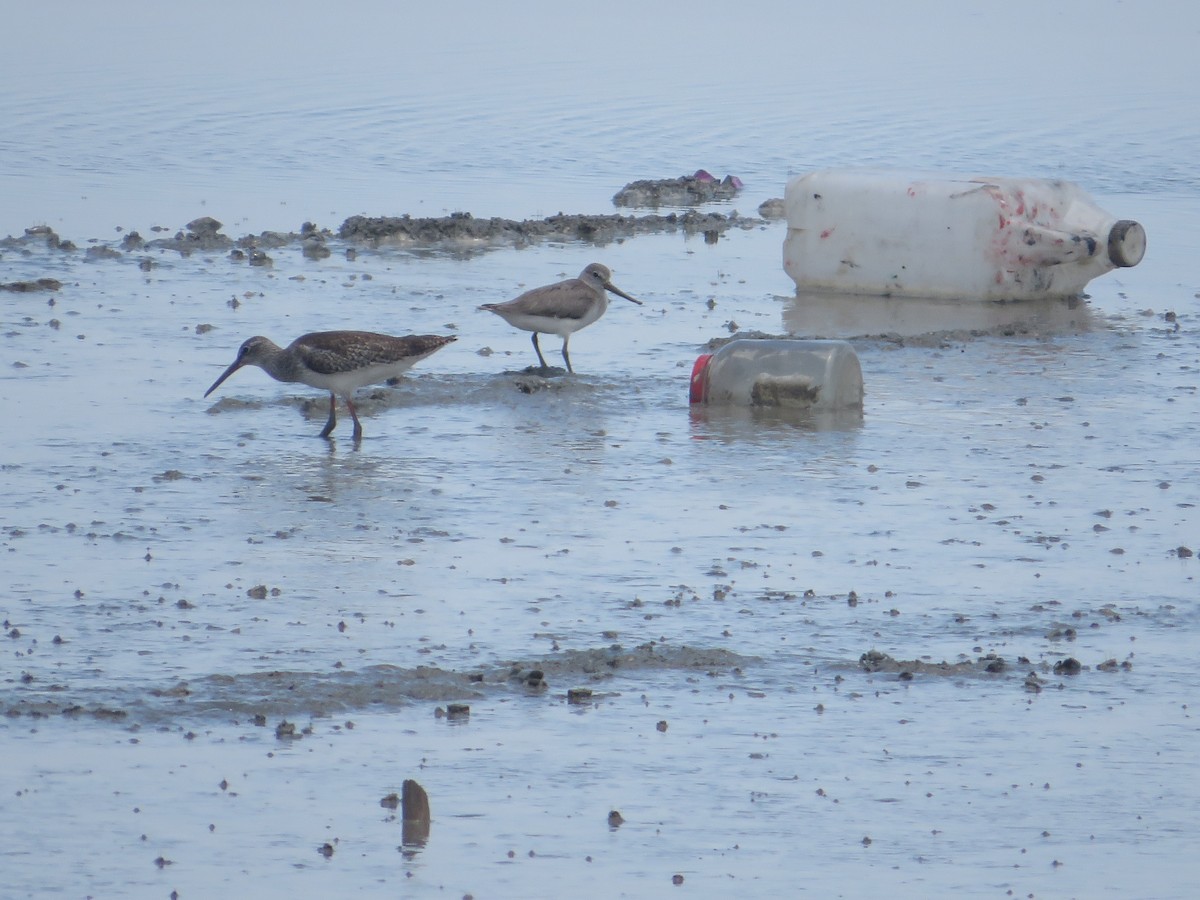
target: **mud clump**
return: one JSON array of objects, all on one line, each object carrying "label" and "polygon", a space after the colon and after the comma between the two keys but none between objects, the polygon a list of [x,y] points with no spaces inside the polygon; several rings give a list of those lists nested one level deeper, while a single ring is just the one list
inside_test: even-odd
[{"label": "mud clump", "polygon": [[332,252],[328,247],[324,236],[318,233],[307,235],[302,240],[302,254],[305,258],[317,260],[326,258],[330,256]]},{"label": "mud clump", "polygon": [[406,215],[395,217],[352,216],[344,221],[336,234],[340,239],[365,243],[376,246],[386,243],[422,247],[474,247],[525,246],[542,241],[580,241],[601,245],[637,235],[680,231],[686,234],[721,233],[735,227],[748,229],[761,224],[759,219],[742,217],[735,212],[727,215],[689,211],[682,214],[628,216],[616,214],[592,215],[560,213],[540,219],[514,220],[496,217],[481,219],[464,212],[453,213],[449,216],[416,218]]},{"label": "mud clump", "polygon": [[1076,675],[1080,673],[1083,667],[1079,661],[1072,657],[1068,657],[1054,664],[1052,672],[1056,675]]},{"label": "mud clump", "polygon": [[[977,664],[969,661],[954,663],[945,662],[931,663],[920,660],[897,660],[885,653],[875,650],[870,650],[860,656],[859,665],[867,673],[880,673],[895,674],[904,680],[910,680],[916,674],[950,676],[973,673],[977,670]],[[983,668],[989,660],[981,660],[979,668]]]},{"label": "mud clump", "polygon": [[[352,215],[334,232],[305,221],[297,232],[264,231],[235,239],[222,232],[223,223],[209,216],[198,217],[171,236],[146,240],[134,230],[124,236],[117,247],[100,244],[87,250],[87,259],[94,261],[123,258],[126,254],[170,250],[186,256],[194,252],[228,252],[231,261],[269,268],[273,262],[266,250],[298,246],[304,258],[320,262],[334,253],[333,239],[375,247],[389,245],[467,254],[499,248],[524,247],[545,241],[582,242],[603,246],[639,235],[680,232],[686,235],[703,235],[707,243],[715,243],[722,234],[733,228],[747,230],[766,225],[765,218],[741,216],[736,210],[726,214],[690,209],[681,213],[637,215],[609,214],[559,214],[535,219],[477,218],[467,211],[436,217]],[[623,205],[692,205],[712,199],[730,199],[741,187],[740,180],[731,175],[720,181],[701,171],[693,176],[661,182],[635,182],[630,185],[659,185],[650,195],[659,199],[653,203],[632,203]],[[26,229],[23,236],[0,239],[0,248],[25,250],[34,244],[64,251],[78,251],[76,244],[60,238],[49,226],[37,225]],[[58,290],[41,280],[0,285],[0,289],[15,291]],[[354,246],[342,248],[347,259],[354,260],[358,251]],[[137,263],[145,271],[155,266],[148,257]],[[763,205],[775,218],[775,200]],[[671,197],[667,185],[673,185],[677,196]],[[169,229],[154,225],[153,232],[164,232]]]},{"label": "mud clump", "polygon": [[741,179],[731,175],[719,179],[702,169],[690,176],[682,176],[674,179],[640,180],[628,183],[611,198],[616,207],[625,207],[693,206],[708,202],[733,199],[743,186]]},{"label": "mud clump", "polygon": [[120,251],[108,246],[99,245],[88,248],[85,253],[85,259],[90,262],[119,259],[124,256]]},{"label": "mud clump", "polygon": [[152,241],[149,246],[174,249],[184,253],[194,250],[210,251],[227,249],[235,243],[230,237],[221,233],[222,223],[211,217],[205,216],[193,220],[186,225],[186,231],[180,231],[172,238]]},{"label": "mud clump", "polygon": [[17,238],[10,236],[0,240],[0,249],[24,249],[31,245],[42,244],[48,249],[69,252],[79,249],[74,243],[68,240],[63,240],[51,227],[44,225],[36,225],[25,229],[23,235]]},{"label": "mud clump", "polygon": [[62,287],[62,283],[52,278],[45,277],[33,280],[0,283],[0,290],[19,293],[42,291],[59,291]]},{"label": "mud clump", "polygon": [[[535,671],[544,678],[552,675],[559,678],[587,675],[595,679],[610,677],[619,671],[654,670],[684,670],[735,671],[755,659],[718,648],[699,648],[682,645],[675,646],[656,642],[649,642],[630,649],[618,645],[586,650],[569,650],[538,661]],[[514,663],[510,668],[510,678],[520,680],[525,667]]]},{"label": "mud clump", "polygon": [[758,213],[763,219],[772,220],[784,219],[786,215],[786,208],[783,198],[771,198],[760,204],[758,208]]},{"label": "mud clump", "polygon": [[538,669],[534,669],[520,674],[520,681],[524,684],[526,688],[532,691],[542,691],[548,689],[548,684],[545,678],[543,670]]}]

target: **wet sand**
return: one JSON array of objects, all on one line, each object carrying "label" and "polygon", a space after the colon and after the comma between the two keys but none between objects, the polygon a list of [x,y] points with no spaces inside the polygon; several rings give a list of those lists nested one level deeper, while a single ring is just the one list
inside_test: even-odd
[{"label": "wet sand", "polygon": [[[1108,3],[877,7],[771,3],[735,10],[702,0],[687,11],[623,3],[514,17],[508,8],[365,3],[349,16],[300,0],[287,13],[244,5],[22,7],[6,18],[0,101],[5,172],[0,241],[0,419],[4,420],[0,706],[4,896],[810,896],[1192,897],[1197,880],[1197,546],[1197,187],[1195,11],[1165,17]],[[1071,179],[1150,235],[1142,264],[1098,279],[1074,302],[964,305],[796,295],[782,267],[778,200],[789,176],[832,165]],[[698,352],[746,334],[848,337],[864,365],[866,410],[847,419],[688,408],[686,383]],[[365,439],[318,440],[329,397],[249,370],[202,397],[244,340],[340,328],[457,336],[398,383],[359,391]],[[575,376],[537,373],[530,337],[477,308],[575,274],[598,261],[645,307],[620,302],[570,341]]]},{"label": "wet sand", "polygon": [[[617,241],[539,240],[464,255],[458,235],[427,245],[343,238],[301,229],[270,243],[270,266],[233,254],[262,247],[201,222],[157,243],[20,236],[1,247],[15,283],[59,282],[19,293],[8,324],[5,414],[24,423],[6,465],[12,506],[1,537],[13,577],[4,627],[15,664],[0,693],[13,803],[27,829],[11,847],[19,891],[331,893],[371,885],[458,896],[524,892],[547,880],[584,895],[600,880],[616,895],[673,889],[790,894],[798,875],[777,856],[801,852],[807,886],[820,893],[909,892],[1128,893],[1123,848],[1153,846],[1156,896],[1180,896],[1188,787],[1178,774],[1191,753],[1195,619],[1186,600],[1194,588],[1196,341],[1189,316],[1126,294],[1115,274],[1098,280],[1091,299],[981,310],[886,306],[780,294],[782,224],[759,220],[712,243],[689,231],[648,229]],[[327,397],[246,374],[213,402],[200,396],[243,337],[331,327],[456,333],[460,341],[392,386],[360,391],[365,441],[314,439]],[[790,416],[688,409],[686,381],[695,354],[736,334],[848,336],[861,356],[868,390],[864,416],[826,428]],[[604,260],[648,308],[614,308],[572,342],[577,377],[538,377],[526,335],[474,310],[593,260]],[[432,817],[426,843],[405,841],[398,812],[379,805],[411,778],[428,791]],[[35,846],[72,867],[38,865]],[[188,246],[202,232],[221,246]]]}]

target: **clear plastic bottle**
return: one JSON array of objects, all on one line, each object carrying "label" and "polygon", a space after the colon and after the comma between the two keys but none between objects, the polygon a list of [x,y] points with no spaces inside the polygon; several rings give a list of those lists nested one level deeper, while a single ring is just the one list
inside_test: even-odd
[{"label": "clear plastic bottle", "polygon": [[711,354],[700,355],[693,367],[689,400],[694,404],[733,405],[823,411],[862,409],[864,392],[860,362],[851,345],[841,340],[736,339]]},{"label": "clear plastic bottle", "polygon": [[817,171],[790,180],[784,193],[788,230],[783,249],[784,269],[801,290],[980,300],[1004,300],[1075,296],[1093,279],[1117,267],[1135,266],[1146,250],[1146,234],[1139,222],[1115,219],[1078,186],[1067,181],[1018,178],[921,177],[897,172],[847,169]]}]

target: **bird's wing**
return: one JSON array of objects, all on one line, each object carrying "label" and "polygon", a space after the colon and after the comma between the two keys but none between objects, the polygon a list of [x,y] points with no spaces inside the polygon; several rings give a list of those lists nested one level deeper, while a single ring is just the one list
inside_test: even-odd
[{"label": "bird's wing", "polygon": [[498,305],[500,309],[532,315],[564,319],[583,319],[597,301],[597,294],[578,279],[571,279],[562,282],[533,289],[511,301]]},{"label": "bird's wing", "polygon": [[297,354],[312,371],[327,375],[375,365],[385,365],[409,359],[420,359],[452,341],[456,338],[431,335],[392,336],[368,332],[326,332],[306,335],[294,342]]}]

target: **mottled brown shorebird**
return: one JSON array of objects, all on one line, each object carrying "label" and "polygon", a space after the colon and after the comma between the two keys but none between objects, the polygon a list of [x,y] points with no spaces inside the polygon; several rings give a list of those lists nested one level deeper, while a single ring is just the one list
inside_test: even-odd
[{"label": "mottled brown shorebird", "polygon": [[454,336],[423,335],[395,336],[359,331],[332,331],[305,334],[283,349],[264,336],[252,336],[242,344],[235,360],[204,394],[205,398],[236,371],[247,365],[258,366],[278,382],[301,383],[330,392],[330,416],[320,436],[328,438],[336,426],[336,402],[338,395],[343,399],[354,421],[353,438],[360,441],[362,430],[351,395],[357,388],[382,382],[400,375],[417,363],[455,340]]},{"label": "mottled brown shorebird", "polygon": [[479,309],[494,312],[515,328],[533,332],[532,342],[543,370],[548,368],[538,343],[538,333],[561,335],[563,339],[562,353],[568,372],[573,372],[568,351],[569,338],[571,334],[595,322],[605,313],[608,303],[606,290],[641,306],[640,302],[611,284],[611,271],[603,264],[593,263],[584,268],[579,277],[532,289],[509,302],[481,305]]}]

